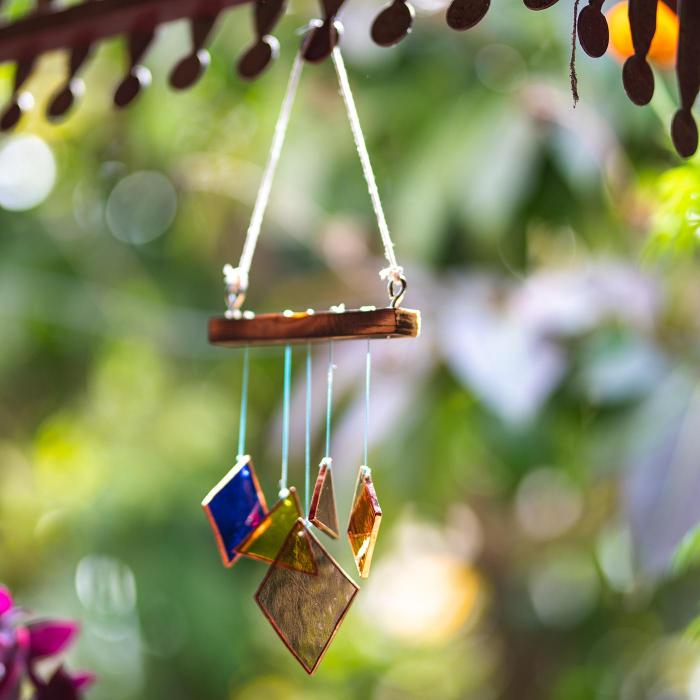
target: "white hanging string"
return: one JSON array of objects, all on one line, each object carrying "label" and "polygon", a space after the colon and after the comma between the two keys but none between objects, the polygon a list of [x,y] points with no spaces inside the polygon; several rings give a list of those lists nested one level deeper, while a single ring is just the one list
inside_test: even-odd
[{"label": "white hanging string", "polygon": [[242,304],[249,281],[249,275],[263,220],[268,204],[271,190],[285,138],[304,63],[301,49],[296,56],[290,74],[284,98],[275,128],[270,150],[256,198],[238,267],[234,268],[229,264],[225,265],[223,271],[225,282],[228,292],[227,302],[231,313]]},{"label": "white hanging string", "polygon": [[377,221],[386,258],[390,266],[380,271],[380,278],[400,283],[403,275],[403,269],[398,263],[395,255],[393,243],[383,209],[376,181],[367,149],[355,103],[350,86],[347,73],[340,49],[337,45],[332,51],[332,58],[337,74],[341,95],[345,105],[350,126]]},{"label": "white hanging string", "polygon": [[[250,270],[272,186],[285,138],[304,63],[302,46],[295,59],[290,75],[285,95],[275,128],[273,139],[246,236],[238,267],[226,264],[223,270],[227,293],[228,316],[238,315],[248,287]],[[380,278],[405,287],[403,269],[398,263],[394,250],[394,246],[383,209],[376,181],[367,149],[343,59],[339,48],[335,46],[332,55],[341,94],[345,107],[380,233],[388,266],[380,271]]]}]

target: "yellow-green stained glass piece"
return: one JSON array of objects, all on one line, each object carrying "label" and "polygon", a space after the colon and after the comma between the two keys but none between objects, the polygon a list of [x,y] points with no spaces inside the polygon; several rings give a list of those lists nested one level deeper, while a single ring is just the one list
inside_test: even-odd
[{"label": "yellow-green stained glass piece", "polygon": [[372,558],[381,521],[382,514],[371,477],[369,469],[363,465],[360,469],[348,526],[348,538],[359,574],[363,579],[369,576]]},{"label": "yellow-green stained glass piece", "polygon": [[[282,498],[275,504],[266,517],[235,550],[240,554],[252,558],[272,563],[277,559],[279,554],[298,518],[302,516],[301,508],[296,490],[292,487],[286,497]],[[287,548],[279,564],[286,567],[312,574],[316,573],[315,560],[306,539],[300,539],[300,546],[295,549]]]}]

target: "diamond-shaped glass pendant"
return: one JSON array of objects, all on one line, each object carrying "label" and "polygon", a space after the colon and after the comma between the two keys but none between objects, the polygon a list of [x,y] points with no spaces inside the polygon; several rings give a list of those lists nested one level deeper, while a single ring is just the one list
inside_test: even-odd
[{"label": "diamond-shaped glass pendant", "polygon": [[256,476],[251,458],[246,456],[240,458],[236,464],[202,502],[202,506],[212,526],[224,565],[230,567],[242,556],[236,552],[236,547],[244,541],[258,526],[264,519],[267,513],[266,501]]},{"label": "diamond-shaped glass pendant", "polygon": [[[270,567],[255,596],[257,603],[284,643],[309,674],[314,673],[331,643],[357,593],[360,589],[333,559],[304,524],[304,520],[299,518],[280,551],[280,556]],[[287,562],[308,549],[312,552],[317,571],[313,574],[289,568]]]},{"label": "diamond-shaped glass pendant", "polygon": [[312,498],[308,516],[310,521],[319,529],[331,537],[339,538],[339,526],[334,491],[332,471],[330,459],[324,459],[321,463]]},{"label": "diamond-shaped glass pendant", "polygon": [[347,531],[349,540],[359,575],[363,578],[368,578],[370,569],[372,557],[381,520],[382,514],[371,477],[370,469],[365,466],[361,466],[356,487]]},{"label": "diamond-shaped glass pendant", "polygon": [[239,554],[270,563],[279,560],[280,565],[310,573],[315,573],[316,568],[310,547],[305,546],[305,541],[301,542],[300,549],[293,558],[280,557],[282,547],[285,543],[298,518],[302,517],[301,506],[295,488],[291,487],[286,495],[279,500],[272,508],[265,519],[236,547]]}]

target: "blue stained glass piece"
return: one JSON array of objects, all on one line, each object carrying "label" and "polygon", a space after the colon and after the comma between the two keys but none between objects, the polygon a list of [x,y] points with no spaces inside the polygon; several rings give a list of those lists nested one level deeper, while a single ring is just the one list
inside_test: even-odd
[{"label": "blue stained glass piece", "polygon": [[240,458],[233,468],[205,498],[202,505],[214,532],[224,565],[231,568],[240,556],[235,550],[262,521],[268,514],[267,504],[257,479],[250,456]]}]

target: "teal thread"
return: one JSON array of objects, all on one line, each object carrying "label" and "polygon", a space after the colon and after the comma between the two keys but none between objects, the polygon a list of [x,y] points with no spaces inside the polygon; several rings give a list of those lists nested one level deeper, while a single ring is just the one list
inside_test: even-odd
[{"label": "teal thread", "polygon": [[327,399],[326,422],[326,433],[325,456],[326,458],[330,458],[330,448],[331,432],[333,401],[333,385],[334,375],[333,352],[333,341],[329,341],[329,348],[328,372],[327,377]]},{"label": "teal thread", "polygon": [[249,347],[245,347],[243,357],[242,381],[241,394],[241,400],[239,422],[238,451],[238,457],[243,457],[246,453],[247,412],[248,400],[249,372]]},{"label": "teal thread", "polygon": [[309,509],[310,487],[311,449],[311,432],[310,428],[312,401],[312,359],[311,346],[309,342],[306,351],[306,400],[305,423],[305,517],[308,517]]},{"label": "teal thread", "polygon": [[369,431],[370,409],[371,368],[371,357],[370,340],[367,341],[366,360],[365,387],[365,419],[364,442],[364,465],[368,465],[368,451]]},{"label": "teal thread", "polygon": [[287,492],[288,470],[289,440],[290,416],[291,373],[292,367],[292,350],[291,345],[286,345],[284,353],[284,378],[283,401],[282,449],[282,458],[281,469],[280,492]]}]

